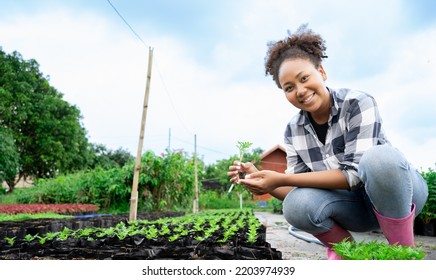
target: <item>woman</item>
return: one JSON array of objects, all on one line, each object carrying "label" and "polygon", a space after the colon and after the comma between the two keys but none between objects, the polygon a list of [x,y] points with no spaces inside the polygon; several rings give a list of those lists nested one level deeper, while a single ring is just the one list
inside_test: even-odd
[{"label": "woman", "polygon": [[[283,212],[286,219],[290,224],[315,236],[327,246],[327,259],[341,259],[332,249],[332,245],[345,239],[353,240],[349,231],[360,232],[370,231],[380,228],[390,244],[414,246],[413,223],[414,218],[422,209],[427,199],[428,189],[425,181],[398,150],[392,147],[384,132],[380,115],[374,98],[368,94],[360,91],[348,89],[334,89],[326,87],[327,74],[321,62],[325,57],[325,41],[306,26],[302,25],[295,33],[280,41],[270,43],[265,61],[266,74],[271,75],[277,86],[283,90],[288,101],[301,111],[289,122],[285,132],[285,141],[288,167],[285,174],[267,170],[259,171],[250,163],[235,162],[229,169],[230,182],[243,184],[248,190],[257,195],[268,193],[283,201]],[[247,172],[245,179],[238,179],[237,171]]]}]

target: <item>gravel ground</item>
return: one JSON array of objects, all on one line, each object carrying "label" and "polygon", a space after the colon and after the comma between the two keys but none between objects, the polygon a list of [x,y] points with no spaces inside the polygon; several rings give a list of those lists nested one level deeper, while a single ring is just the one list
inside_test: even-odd
[{"label": "gravel ground", "polygon": [[[266,241],[270,243],[272,248],[275,248],[282,252],[282,258],[285,260],[326,260],[326,251],[325,247],[313,242],[304,241],[303,239],[316,240],[313,236],[301,231],[296,231],[294,232],[303,238],[298,238],[292,235],[289,231],[289,225],[282,215],[268,212],[255,212],[256,217],[267,227],[266,236]],[[415,244],[418,246],[422,246],[426,255],[425,260],[436,260],[436,237],[423,236],[415,235]],[[354,239],[358,242],[364,240],[370,241],[375,240],[386,241],[385,237],[380,233],[373,232],[365,233],[358,233],[352,232]]]}]

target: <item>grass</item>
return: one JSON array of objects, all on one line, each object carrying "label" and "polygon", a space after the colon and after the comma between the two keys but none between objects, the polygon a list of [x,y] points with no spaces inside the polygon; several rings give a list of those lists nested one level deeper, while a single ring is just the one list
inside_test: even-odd
[{"label": "grass", "polygon": [[54,213],[39,213],[37,214],[18,214],[14,215],[4,214],[0,214],[0,222],[13,221],[19,221],[35,219],[58,219],[67,218],[71,218],[74,216],[56,214]]}]

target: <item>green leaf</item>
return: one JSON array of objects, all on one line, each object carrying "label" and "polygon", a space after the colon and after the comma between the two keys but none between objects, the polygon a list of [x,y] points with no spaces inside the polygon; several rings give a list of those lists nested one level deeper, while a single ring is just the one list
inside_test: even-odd
[{"label": "green leaf", "polygon": [[333,250],[344,259],[353,260],[418,260],[422,259],[426,256],[421,247],[414,248],[409,246],[391,245],[375,240],[369,242],[363,241],[359,242],[349,241],[343,241],[339,243],[333,245]]}]

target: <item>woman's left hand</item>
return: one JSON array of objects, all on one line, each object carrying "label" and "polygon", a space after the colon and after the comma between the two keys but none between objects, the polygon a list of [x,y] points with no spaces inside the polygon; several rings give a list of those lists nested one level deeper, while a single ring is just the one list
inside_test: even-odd
[{"label": "woman's left hand", "polygon": [[283,174],[273,171],[268,170],[265,170],[257,172],[247,175],[246,175],[245,179],[240,179],[239,182],[240,184],[245,186],[250,192],[256,195],[260,195],[269,193],[278,187],[282,185],[281,180]]}]

